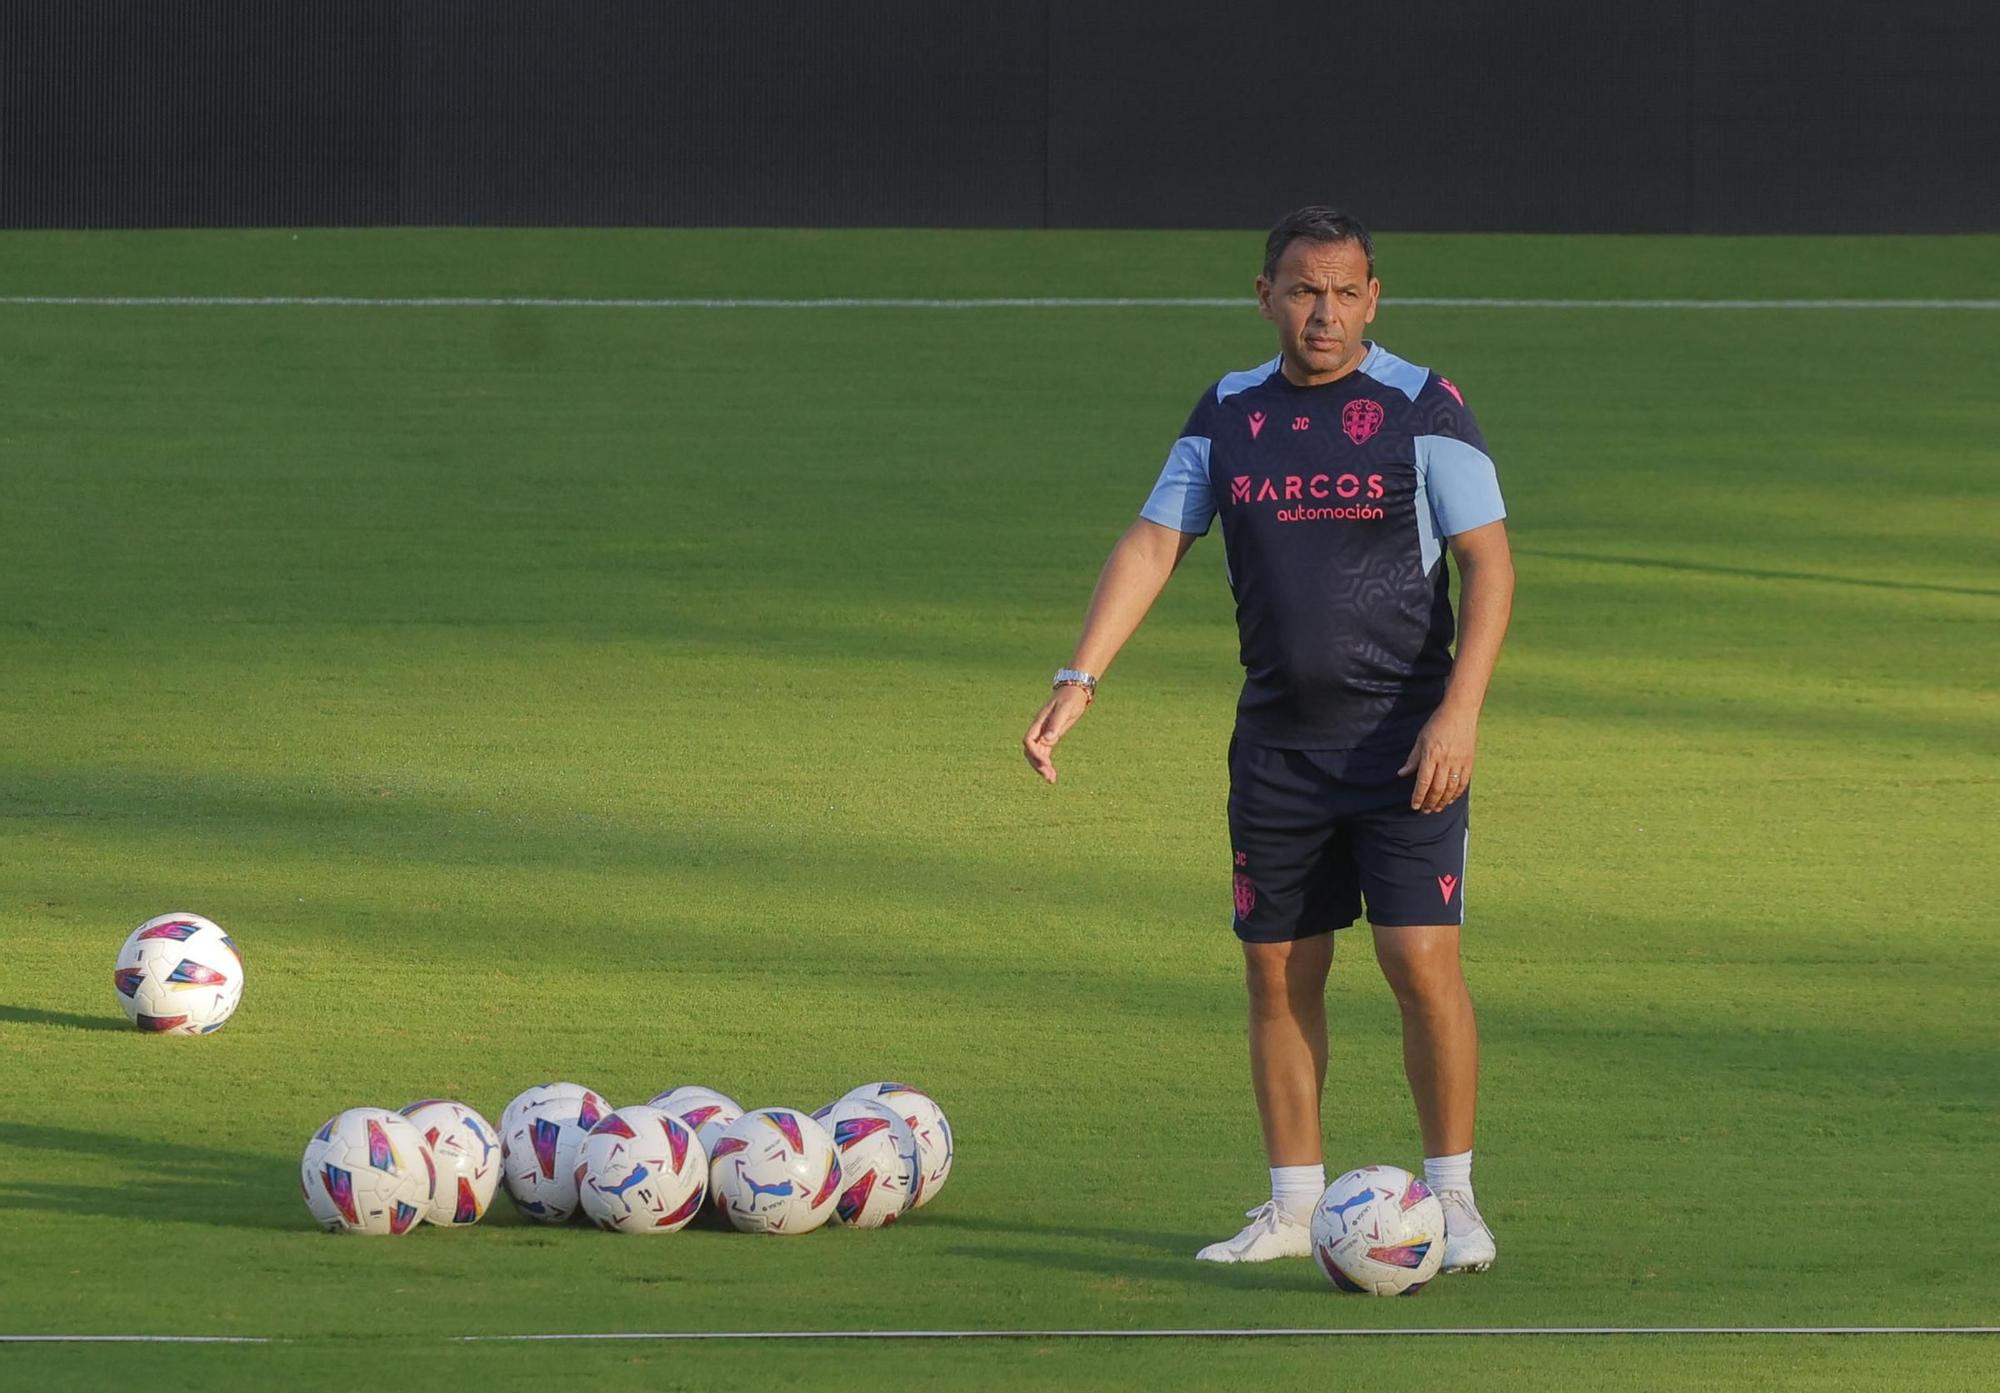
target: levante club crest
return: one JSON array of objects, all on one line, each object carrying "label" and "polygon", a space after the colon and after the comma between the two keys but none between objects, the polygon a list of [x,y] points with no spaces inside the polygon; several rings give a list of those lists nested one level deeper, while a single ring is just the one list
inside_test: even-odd
[{"label": "levante club crest", "polygon": [[1342,426],[1345,433],[1356,446],[1363,444],[1379,430],[1384,420],[1384,409],[1378,402],[1364,398],[1358,398],[1346,404],[1342,412]]}]

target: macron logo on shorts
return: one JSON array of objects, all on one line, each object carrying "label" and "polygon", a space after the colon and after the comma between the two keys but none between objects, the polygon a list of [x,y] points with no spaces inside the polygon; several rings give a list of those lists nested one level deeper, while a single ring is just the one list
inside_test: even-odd
[{"label": "macron logo on shorts", "polygon": [[1455,891],[1459,884],[1459,877],[1454,875],[1443,875],[1438,877],[1438,883],[1444,902],[1449,904]]}]

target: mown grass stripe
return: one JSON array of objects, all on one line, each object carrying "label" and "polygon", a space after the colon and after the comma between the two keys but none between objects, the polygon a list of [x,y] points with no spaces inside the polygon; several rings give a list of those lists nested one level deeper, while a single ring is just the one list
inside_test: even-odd
[{"label": "mown grass stripe", "polygon": [[711,1341],[758,1340],[1156,1339],[1161,1338],[1473,1337],[1718,1336],[1992,1335],[2000,1333],[2000,1326],[1932,1327],[1888,1326],[1746,1327],[1487,1327],[1345,1328],[1307,1327],[1228,1328],[839,1331],[745,1331],[566,1333],[461,1337],[466,1342]]},{"label": "mown grass stripe", "polygon": [[[1492,1327],[1334,1328],[1325,1327],[1102,1329],[596,1332],[477,1335],[457,1337],[457,1343],[548,1342],[919,1340],[1229,1339],[1349,1337],[1514,1337],[1869,1336],[1988,1336],[2000,1334],[2000,1326],[1611,1327]],[[252,1344],[295,1343],[292,1337],[134,1334],[0,1334],[0,1344]]]},{"label": "mown grass stripe", "polygon": [[[772,309],[778,310],[865,309],[977,310],[996,309],[1216,308],[1249,309],[1255,302],[1241,297],[1008,297],[968,298],[835,297],[803,298],[679,297],[667,298],[267,296],[31,296],[0,296],[3,306],[150,307],[301,307],[413,309],[452,308],[514,308],[667,310]],[[1382,303],[1399,308],[1480,308],[1579,310],[1957,310],[2000,311],[2000,299],[1620,299],[1478,297],[1390,297]]]}]

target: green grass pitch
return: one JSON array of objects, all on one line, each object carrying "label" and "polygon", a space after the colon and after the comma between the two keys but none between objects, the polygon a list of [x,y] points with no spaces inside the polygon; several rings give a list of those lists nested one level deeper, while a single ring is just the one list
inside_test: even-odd
[{"label": "green grass pitch", "polygon": [[[1520,579],[1515,622],[1482,726],[1466,955],[1485,1048],[1478,1177],[1502,1259],[1407,1302],[1337,1298],[1307,1263],[1226,1270],[1190,1261],[1264,1192],[1227,892],[1223,753],[1238,670],[1217,542],[1199,544],[1041,787],[1017,753],[1107,547],[1135,512],[1197,391],[1274,350],[1248,308],[958,311],[0,307],[0,1066],[0,1333],[172,1332],[283,1337],[262,1348],[0,1347],[7,1387],[243,1388],[464,1376],[476,1387],[1262,1386],[1988,1388],[2000,1348],[1980,1338],[1443,1340],[732,1346],[455,1344],[465,1334],[723,1329],[1847,1325],[1990,1325],[2000,1313],[2000,946],[1995,942],[2000,566],[2000,316],[1974,311],[1655,311],[1385,307],[1376,337],[1461,384],[1500,461]],[[649,1243],[517,1223],[503,1200],[481,1228],[374,1243],[320,1235],[299,1201],[296,1160],[309,1131],[337,1108],[450,1093],[493,1115],[526,1084],[569,1077],[627,1103],[683,1081],[811,1108],[865,1079],[899,1075],[936,1093],[959,1129],[958,1170],[938,1202],[895,1230],[773,1242],[702,1230]],[[1256,234],[313,232],[6,236],[0,295],[1224,295],[1248,292]],[[2000,282],[2000,239],[1700,240],[1382,237],[1388,296],[1980,296]],[[108,981],[115,948],[141,918],[180,907],[219,918],[247,951],[246,1004],[212,1040],[160,1040],[125,1030]],[[1390,1001],[1362,936],[1336,963],[1329,1166],[1419,1160]]]}]

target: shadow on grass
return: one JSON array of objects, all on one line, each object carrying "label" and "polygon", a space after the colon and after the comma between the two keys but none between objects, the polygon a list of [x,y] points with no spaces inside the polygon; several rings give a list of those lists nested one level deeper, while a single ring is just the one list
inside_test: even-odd
[{"label": "shadow on grass", "polygon": [[10,1005],[0,1005],[0,1023],[16,1023],[124,1033],[135,1033],[131,1023],[114,1020],[104,1016],[89,1016],[73,1013]]},{"label": "shadow on grass", "polygon": [[[0,1215],[12,1210],[37,1209],[152,1222],[165,1219],[263,1231],[316,1231],[300,1196],[297,1164],[266,1155],[160,1141],[146,1137],[0,1120],[0,1149],[63,1153],[90,1158],[92,1163],[73,1168],[76,1182],[16,1179],[24,1167],[0,1162]],[[549,1232],[584,1225],[554,1226],[532,1223],[498,1193],[481,1225]]]},{"label": "shadow on grass", "polygon": [[1245,1264],[1199,1262],[1194,1259],[1194,1247],[1182,1247],[1178,1256],[1082,1251],[1044,1246],[968,1246],[942,1249],[950,1256],[1023,1265],[1044,1272],[1054,1269],[1121,1281],[1171,1283],[1184,1287],[1311,1293],[1326,1289],[1326,1281],[1311,1263],[1300,1261]]},{"label": "shadow on grass", "polygon": [[1683,573],[1763,580],[1790,581],[1854,587],[1986,597],[2000,596],[1999,588],[1849,576],[1837,574],[1737,566],[1667,559],[1551,550],[1529,547],[1516,547],[1515,554],[1572,562],[1665,570]]},{"label": "shadow on grass", "polygon": [[[925,1228],[957,1229],[970,1234],[1010,1234],[1041,1241],[1013,1246],[960,1246],[942,1250],[955,1256],[1020,1264],[1046,1270],[1052,1268],[1117,1280],[1168,1282],[1183,1286],[1312,1292],[1325,1284],[1314,1267],[1301,1263],[1265,1264],[1216,1264],[1195,1261],[1194,1253],[1217,1235],[1151,1231],[1103,1226],[1041,1224],[982,1216],[926,1215],[921,1221]],[[1067,1244],[1074,1240],[1097,1246],[1098,1251],[1080,1250]]]},{"label": "shadow on grass", "polygon": [[960,1229],[984,1234],[1000,1233],[1055,1240],[1078,1240],[1151,1250],[1163,1253],[1189,1255],[1214,1238],[1186,1233],[1151,1232],[1126,1228],[1033,1223],[978,1215],[926,1214],[922,1221],[924,1228]]},{"label": "shadow on grass", "polygon": [[73,1170],[74,1181],[17,1180],[18,1165],[0,1171],[0,1210],[38,1209],[152,1223],[164,1219],[256,1230],[309,1229],[313,1226],[296,1194],[298,1183],[293,1165],[258,1154],[201,1147],[143,1137],[0,1120],[0,1148],[69,1153],[89,1159]]}]

